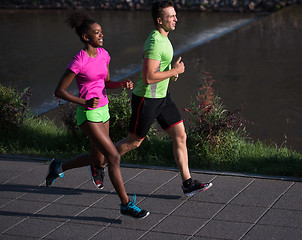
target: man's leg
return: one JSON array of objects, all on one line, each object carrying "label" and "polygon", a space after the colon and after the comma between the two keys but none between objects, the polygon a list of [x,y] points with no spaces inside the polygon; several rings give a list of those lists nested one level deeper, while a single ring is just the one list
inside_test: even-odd
[{"label": "man's leg", "polygon": [[115,146],[121,156],[130,151],[134,149],[138,148],[144,139],[139,138],[134,135],[129,133],[127,137],[119,141],[115,144]]},{"label": "man's leg", "polygon": [[121,156],[130,151],[134,149],[138,148],[143,141],[149,130],[151,126],[155,120],[160,110],[160,107],[162,103],[162,99],[151,99],[137,96],[134,94],[132,94],[132,103],[131,101],[132,113],[130,118],[129,129],[129,133],[127,137],[121,140],[115,144],[115,146]]},{"label": "man's leg", "polygon": [[185,128],[183,122],[181,122],[166,130],[166,131],[172,139],[172,143],[174,158],[180,172],[181,176],[183,182],[191,178],[191,174],[190,173],[188,163],[188,155],[186,143],[187,137],[185,130]]},{"label": "man's leg", "polygon": [[183,183],[183,184],[182,188],[185,195],[186,196],[190,196],[196,193],[207,190],[208,189],[212,186],[212,183],[201,183],[197,180],[193,180],[190,173],[189,169],[188,160],[188,155],[186,142],[187,136],[186,134],[184,125],[182,121],[176,124],[171,126],[171,127],[166,129],[166,132],[169,134],[172,139],[174,158],[180,172]]}]

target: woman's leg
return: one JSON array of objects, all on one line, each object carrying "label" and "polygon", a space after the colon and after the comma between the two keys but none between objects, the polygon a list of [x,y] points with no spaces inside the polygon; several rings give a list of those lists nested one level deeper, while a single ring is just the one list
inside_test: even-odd
[{"label": "woman's leg", "polygon": [[[99,165],[105,168],[106,164],[106,163],[104,159],[104,156],[99,150],[91,139],[90,140],[91,150],[91,154],[82,154],[77,156],[73,159],[69,161],[62,164],[62,169],[64,172],[71,169],[76,168],[78,168],[91,165]],[[109,122],[108,120],[105,124],[101,123],[98,124],[104,124],[104,132],[108,137],[109,135]],[[86,121],[80,126],[81,130],[87,134],[84,129]]]},{"label": "woman's leg", "polygon": [[99,158],[104,158],[107,160],[110,179],[121,201],[120,209],[121,213],[125,215],[129,215],[136,218],[143,218],[148,216],[149,212],[145,210],[141,209],[135,205],[136,196],[133,197],[133,201],[129,201],[125,188],[121,174],[120,165],[120,156],[117,150],[111,140],[108,134],[108,130],[109,122],[107,124],[99,123],[95,123],[86,121],[81,125],[81,129],[85,132],[90,139],[92,144],[92,151],[91,155],[82,155],[62,165],[58,161],[54,160],[52,161],[49,167],[49,172],[46,178],[46,187],[50,186],[57,177],[62,177],[59,169],[61,166],[64,171],[72,168],[89,165],[94,162],[96,158],[99,164]]},{"label": "woman's leg", "polygon": [[[90,141],[91,149],[91,158],[96,160],[92,162],[95,162],[92,164],[88,167],[90,171],[91,175],[92,183],[99,189],[103,189],[104,187],[105,168],[107,164],[107,160],[104,157],[104,156],[98,149],[93,142],[94,141]],[[109,135],[109,121],[108,121],[104,124],[108,137]]]},{"label": "woman's leg", "polygon": [[[108,125],[106,126],[102,123],[95,123],[87,121],[81,125],[81,129],[83,130],[100,153],[102,153],[107,160],[108,164],[109,177],[117,193],[120,198],[123,205],[126,205],[129,201],[128,197],[126,193],[120,169],[120,156],[110,138],[108,134]],[[83,158],[79,157],[78,159],[73,161],[73,166],[85,166],[90,165],[93,161],[90,156],[90,161],[86,161],[86,165],[83,161]],[[62,167],[63,171],[65,168],[65,163]]]},{"label": "woman's leg", "polygon": [[[104,168],[107,164],[107,161],[104,156],[98,149],[93,142],[93,141],[90,140],[91,150],[91,156],[93,160],[92,163],[92,165],[98,165]],[[109,136],[109,121],[107,121],[104,125],[106,134]]]}]

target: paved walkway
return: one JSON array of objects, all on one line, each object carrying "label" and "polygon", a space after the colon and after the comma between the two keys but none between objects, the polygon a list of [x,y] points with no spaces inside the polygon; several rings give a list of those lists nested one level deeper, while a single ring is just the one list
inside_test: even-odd
[{"label": "paved walkway", "polygon": [[302,239],[302,182],[250,177],[229,176],[220,174],[193,173],[194,177],[204,182],[213,181],[213,187],[207,191],[197,194],[192,197],[184,197],[180,187],[180,177],[177,171],[122,167],[122,172],[128,194],[137,194],[138,205],[149,210],[151,214],[145,219],[137,220],[119,214],[119,201],[106,173],[105,188],[99,191],[91,184],[88,168],[75,169],[65,173],[65,177],[55,181],[50,188],[45,188],[44,181],[48,166],[45,162],[27,159],[7,158],[0,157],[0,180],[1,184],[0,207],[0,239],[8,240],[13,239],[106,239],[165,239],[190,239],[195,240],[218,239],[238,239],[251,240],[283,239],[295,240]]}]

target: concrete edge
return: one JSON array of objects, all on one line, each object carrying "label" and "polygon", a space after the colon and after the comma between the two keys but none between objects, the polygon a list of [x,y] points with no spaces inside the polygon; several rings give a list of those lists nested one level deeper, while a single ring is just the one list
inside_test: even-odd
[{"label": "concrete edge", "polygon": [[[212,175],[227,176],[239,177],[252,178],[258,179],[277,180],[287,181],[298,182],[302,182],[302,177],[298,177],[278,176],[262,175],[258,174],[240,173],[232,172],[216,171],[208,170],[194,169],[190,169],[190,173],[195,173]],[[126,164],[121,164],[121,167],[132,168],[137,168],[150,169],[168,171],[173,171],[178,172],[178,169],[173,167],[150,166],[148,165]],[[30,161],[42,161],[46,162],[52,160],[47,158],[33,157],[21,155],[0,154],[0,158],[15,159],[25,160]]]}]

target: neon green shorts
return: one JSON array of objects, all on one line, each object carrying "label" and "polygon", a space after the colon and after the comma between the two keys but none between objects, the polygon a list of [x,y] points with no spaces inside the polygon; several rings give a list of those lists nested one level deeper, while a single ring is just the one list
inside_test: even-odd
[{"label": "neon green shorts", "polygon": [[86,120],[92,122],[103,122],[103,123],[107,122],[110,118],[108,103],[107,105],[95,109],[89,110],[81,106],[78,107],[76,113],[76,118],[78,127],[79,126],[85,122]]}]

